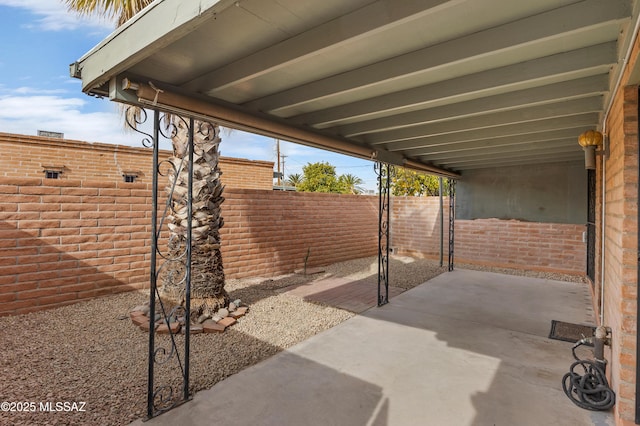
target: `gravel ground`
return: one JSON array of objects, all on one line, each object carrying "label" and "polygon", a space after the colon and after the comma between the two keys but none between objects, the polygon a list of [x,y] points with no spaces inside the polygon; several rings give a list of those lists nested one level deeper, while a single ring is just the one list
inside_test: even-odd
[{"label": "gravel ground", "polygon": [[569,274],[558,273],[539,271],[533,271],[514,269],[507,268],[487,267],[479,265],[463,264],[457,265],[456,263],[455,268],[467,269],[492,272],[511,275],[524,276],[535,278],[581,283],[586,283],[585,277]]},{"label": "gravel ground", "polygon": [[[146,301],[148,297],[144,292],[132,292],[102,298],[56,309],[0,319],[0,345],[4,349],[0,359],[2,378],[0,382],[0,401],[35,403],[29,409],[35,408],[35,412],[0,412],[0,425],[125,425],[146,415],[146,404],[148,335],[132,325],[127,315],[129,309]],[[251,307],[249,313],[223,334],[200,334],[191,337],[190,378],[191,392],[211,387],[215,383],[349,318],[355,314],[339,309],[310,303],[277,290],[332,275],[377,282],[377,258],[364,258],[327,266],[323,273],[306,276],[294,274],[270,279],[227,280],[226,288],[233,299],[239,298]],[[390,263],[390,273],[394,286],[409,289],[445,271],[431,260],[394,257]],[[40,412],[40,402],[66,402],[86,403],[83,412]],[[157,371],[156,383],[177,384],[179,379],[165,371],[175,372],[175,368]],[[550,279],[572,279],[576,277],[552,274],[532,275]],[[497,272],[525,274],[514,270],[493,270]],[[158,336],[159,340],[167,342],[168,336]],[[177,336],[178,345],[183,342],[183,336]]]}]

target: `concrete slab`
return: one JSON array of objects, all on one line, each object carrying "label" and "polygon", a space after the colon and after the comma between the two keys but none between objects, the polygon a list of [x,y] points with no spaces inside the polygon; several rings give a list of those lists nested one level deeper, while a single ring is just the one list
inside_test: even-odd
[{"label": "concrete slab", "polygon": [[194,400],[145,423],[149,425],[186,425],[219,424],[227,426],[264,425],[338,425],[343,426],[382,425],[614,425],[610,414],[583,410],[573,405],[563,393],[560,381],[572,362],[570,343],[547,339],[552,319],[593,324],[586,285],[470,271],[458,270],[440,276],[392,299],[391,303],[381,308],[374,308],[195,395]]}]

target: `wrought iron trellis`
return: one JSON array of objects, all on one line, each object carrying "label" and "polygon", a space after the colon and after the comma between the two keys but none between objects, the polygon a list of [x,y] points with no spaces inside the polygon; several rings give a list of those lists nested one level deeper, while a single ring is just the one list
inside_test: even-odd
[{"label": "wrought iron trellis", "polygon": [[439,222],[440,220],[439,227],[440,229],[439,266],[443,268],[444,246],[444,224],[443,209],[444,205],[443,200],[443,190],[444,192],[443,184],[444,179],[441,175],[438,180],[439,185],[438,189],[439,199]]},{"label": "wrought iron trellis", "polygon": [[448,178],[449,186],[449,246],[448,267],[448,271],[453,271],[454,267],[454,253],[455,221],[455,190],[456,182],[454,179]]},{"label": "wrought iron trellis", "polygon": [[377,162],[374,166],[378,181],[379,197],[378,258],[378,307],[388,303],[389,299],[388,294],[389,280],[390,228],[390,184],[391,176],[394,171],[393,167],[385,163]]},{"label": "wrought iron trellis", "polygon": [[[190,326],[189,328],[191,287],[191,255],[192,243],[191,220],[188,220],[184,238],[178,238],[173,234],[168,234],[165,224],[169,215],[173,214],[175,189],[181,173],[187,170],[188,181],[186,195],[187,217],[192,218],[194,127],[194,118],[187,120],[175,116],[169,117],[155,109],[153,115],[153,135],[143,132],[139,128],[146,123],[148,117],[146,110],[138,109],[136,113],[131,108],[127,114],[127,124],[137,132],[143,135],[142,145],[153,150],[153,179],[152,183],[151,236],[149,314],[150,320],[148,350],[147,418],[152,418],[181,404],[190,399],[189,378]],[[170,139],[176,137],[179,128],[186,129],[187,135],[186,151],[178,161],[159,160],[159,146],[161,138]],[[178,306],[170,309],[161,298],[158,284],[160,279],[167,285],[184,286],[184,306]],[[164,206],[160,206],[159,197],[159,177],[173,176],[168,187]],[[171,324],[179,320],[181,316],[184,320],[183,335],[180,336],[172,330]],[[158,336],[156,329],[161,324],[166,324],[169,336]],[[158,385],[156,376],[160,376],[165,382]]]}]

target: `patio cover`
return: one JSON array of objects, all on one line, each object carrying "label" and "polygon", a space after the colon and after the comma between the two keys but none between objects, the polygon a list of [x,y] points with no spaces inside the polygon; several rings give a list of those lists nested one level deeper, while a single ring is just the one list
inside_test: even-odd
[{"label": "patio cover", "polygon": [[583,157],[576,137],[586,129],[601,128],[637,27],[638,0],[547,0],[525,1],[501,0],[312,0],[157,0],[71,65],[71,75],[81,79],[83,92],[120,101],[214,120],[227,126],[334,151],[454,177],[469,169],[577,160]]}]

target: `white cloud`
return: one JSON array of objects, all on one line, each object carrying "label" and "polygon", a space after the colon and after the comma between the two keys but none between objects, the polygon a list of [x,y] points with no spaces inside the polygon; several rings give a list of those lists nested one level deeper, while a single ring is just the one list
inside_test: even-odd
[{"label": "white cloud", "polygon": [[[89,142],[111,143],[132,146],[142,146],[142,135],[127,129],[122,116],[115,103],[104,100],[94,100],[88,97],[65,97],[57,95],[57,89],[48,93],[28,87],[9,90],[0,88],[0,132],[30,135],[36,135],[38,130],[44,130],[63,133],[65,138]],[[224,156],[271,161],[275,160],[272,139],[249,133],[233,130],[222,134],[223,143],[220,150]],[[152,122],[150,115],[148,121],[140,126],[141,130],[151,134]],[[171,144],[167,141],[161,141],[161,148],[168,149]],[[102,111],[88,112],[89,107],[98,108],[102,107]]]},{"label": "white cloud", "polygon": [[67,7],[62,0],[0,0],[0,6],[14,7],[24,9],[38,16],[40,18],[29,26],[44,30],[52,31],[71,30],[90,27],[102,31],[114,29],[114,23],[94,16],[88,17],[78,15],[77,13],[68,11]]},{"label": "white cloud", "polygon": [[222,142],[220,149],[222,156],[244,158],[256,160],[275,161],[274,139],[242,131],[238,130],[225,131],[221,133]]},{"label": "white cloud", "polygon": [[[36,92],[28,86],[4,95],[0,94],[0,132],[30,135],[36,135],[38,130],[43,130],[63,133],[65,138],[89,142],[97,142],[142,147],[143,135],[125,129],[124,119],[113,103],[106,100],[96,101],[87,97],[64,97],[53,94],[31,95]],[[326,151],[286,142],[281,142],[281,153],[287,154],[285,170],[286,176],[295,173],[302,173],[302,167],[310,162],[327,161],[336,166],[337,174],[350,173],[360,177],[366,182],[363,186],[369,189],[375,188],[375,178],[373,174],[373,163]],[[220,149],[223,156],[275,162],[275,139],[236,130],[229,132],[223,131]],[[150,117],[148,121],[140,127],[150,134],[151,122]],[[102,111],[88,112],[89,107],[104,106]],[[164,149],[170,149],[170,142],[162,141],[160,147]]]},{"label": "white cloud", "polygon": [[13,93],[19,95],[29,95],[33,94],[46,95],[55,95],[67,93],[69,91],[62,89],[48,89],[44,90],[42,89],[38,89],[31,87],[24,86],[22,87],[18,87],[12,90]]},{"label": "white cloud", "polygon": [[0,96],[0,131],[10,133],[36,135],[38,130],[44,130],[64,133],[65,138],[91,142],[115,143],[134,146],[139,143],[140,138],[124,131],[122,118],[115,108],[110,112],[83,112],[82,109],[88,102],[80,98],[65,98],[50,95],[26,96],[8,95],[10,96]]}]

